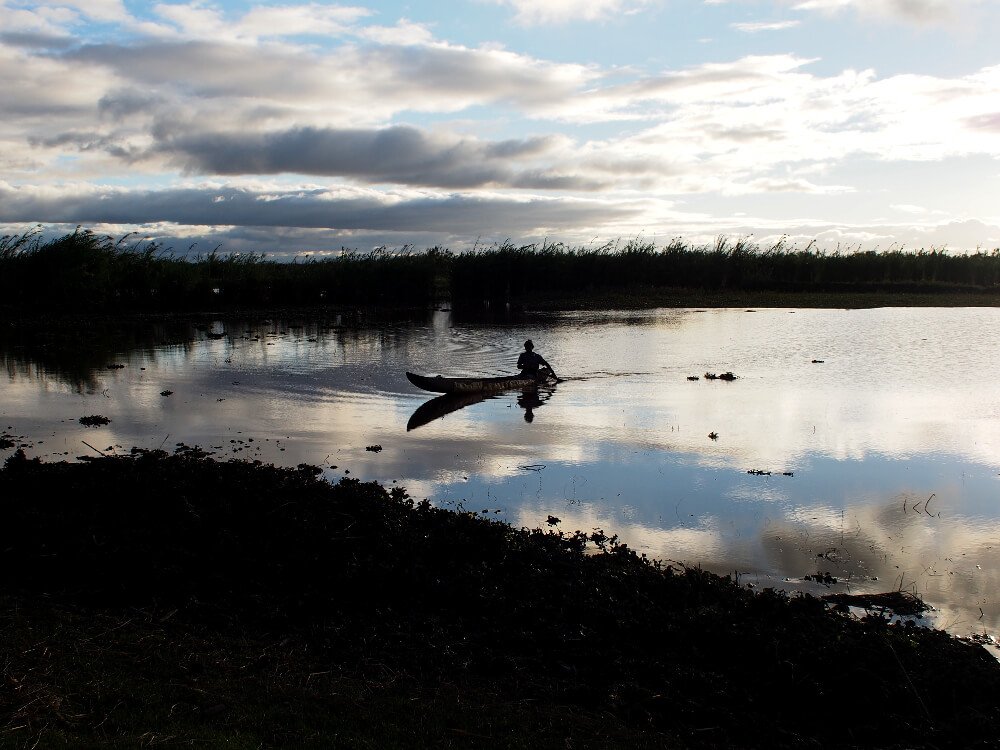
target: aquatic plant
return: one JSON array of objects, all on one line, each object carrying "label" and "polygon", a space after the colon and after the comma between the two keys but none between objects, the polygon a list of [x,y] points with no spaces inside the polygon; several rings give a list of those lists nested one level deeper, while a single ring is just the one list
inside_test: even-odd
[{"label": "aquatic plant", "polygon": [[712,246],[693,246],[676,239],[663,247],[636,239],[622,246],[607,245],[596,248],[570,248],[560,245],[515,245],[508,241],[485,250],[461,253],[452,262],[452,289],[455,299],[532,300],[549,293],[622,288],[640,289],[659,287],[719,291],[731,290],[805,292],[850,292],[869,291],[928,292],[956,289],[996,290],[1000,284],[1000,249],[964,254],[951,253],[945,249],[908,251],[820,252],[810,245],[803,249],[789,248],[783,240],[764,248],[745,237],[734,240],[721,236]]},{"label": "aquatic plant", "polygon": [[437,246],[418,253],[411,245],[395,250],[383,247],[366,252],[344,248],[334,256],[279,262],[261,253],[220,252],[218,248],[206,254],[180,258],[157,241],[129,234],[117,239],[79,228],[61,237],[45,240],[39,228],[0,238],[0,304],[10,309],[87,310],[177,310],[320,305],[422,306],[447,296],[457,303],[538,301],[552,295],[591,295],[612,290],[635,294],[657,289],[679,289],[711,294],[732,291],[814,293],[1000,293],[1000,249],[963,254],[942,249],[820,252],[811,244],[802,249],[788,246],[783,239],[765,248],[748,238],[719,237],[713,245],[694,246],[675,238],[663,247],[640,238],[593,247],[572,247],[559,243],[517,245],[510,240],[456,254]]},{"label": "aquatic plant", "polygon": [[164,310],[203,310],[240,307],[327,305],[367,305],[408,306],[429,304],[440,286],[439,267],[448,254],[435,248],[420,254],[407,247],[397,252],[382,248],[364,254],[346,250],[335,257],[282,263],[268,258],[262,253],[221,253],[217,249],[205,255],[181,258],[158,242],[129,234],[116,239],[79,228],[59,238],[44,240],[38,229],[0,238],[0,304],[13,310],[42,308],[53,311]]}]

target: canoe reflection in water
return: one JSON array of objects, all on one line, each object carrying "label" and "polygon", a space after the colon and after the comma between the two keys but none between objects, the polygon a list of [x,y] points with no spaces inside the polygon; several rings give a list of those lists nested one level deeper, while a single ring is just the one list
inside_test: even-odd
[{"label": "canoe reflection in water", "polygon": [[[463,408],[489,399],[502,398],[503,394],[491,393],[460,393],[458,394],[446,394],[433,398],[419,406],[410,417],[407,424],[407,432],[415,429]],[[525,421],[531,423],[534,418],[534,410],[544,404],[552,395],[553,389],[526,388],[518,395],[517,405],[525,410],[524,417]]]},{"label": "canoe reflection in water", "polygon": [[439,418],[470,405],[481,402],[487,398],[493,398],[495,395],[480,393],[465,393],[463,394],[445,394],[431,399],[420,405],[413,413],[407,422],[407,431],[413,430]]}]

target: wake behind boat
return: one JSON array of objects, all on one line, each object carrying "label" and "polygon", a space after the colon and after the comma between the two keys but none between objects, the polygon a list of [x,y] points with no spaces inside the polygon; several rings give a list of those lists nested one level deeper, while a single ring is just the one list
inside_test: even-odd
[{"label": "wake behind boat", "polygon": [[551,370],[541,370],[539,378],[517,375],[490,377],[457,377],[427,376],[406,372],[406,376],[411,383],[424,390],[436,393],[452,394],[467,393],[491,393],[514,389],[534,387],[552,378]]}]

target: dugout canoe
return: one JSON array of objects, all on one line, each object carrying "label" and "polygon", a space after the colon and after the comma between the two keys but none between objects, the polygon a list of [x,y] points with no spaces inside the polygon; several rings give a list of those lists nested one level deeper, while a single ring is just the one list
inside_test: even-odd
[{"label": "dugout canoe", "polygon": [[537,379],[518,375],[491,377],[457,377],[427,376],[406,372],[406,376],[410,382],[419,388],[430,392],[448,394],[475,393],[492,393],[508,390],[523,388],[534,387],[548,378]]}]

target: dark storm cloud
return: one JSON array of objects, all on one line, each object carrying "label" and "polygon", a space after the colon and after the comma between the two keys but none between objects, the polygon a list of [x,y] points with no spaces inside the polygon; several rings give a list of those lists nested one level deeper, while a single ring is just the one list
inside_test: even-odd
[{"label": "dark storm cloud", "polygon": [[65,50],[76,45],[76,41],[71,37],[39,33],[19,32],[0,33],[0,44],[15,47],[30,49]]},{"label": "dark storm cloud", "polygon": [[94,132],[66,132],[46,137],[28,137],[28,143],[34,147],[59,148],[57,147],[71,146],[79,150],[84,151],[95,149],[106,148],[110,145],[109,139],[104,135]]},{"label": "dark storm cloud", "polygon": [[558,139],[543,137],[493,142],[435,137],[409,125],[380,129],[333,129],[299,128],[273,133],[201,133],[172,135],[162,130],[156,131],[161,139],[154,151],[168,156],[188,172],[213,175],[276,174],[284,173],[349,177],[371,183],[391,183],[461,189],[491,185],[546,189],[597,189],[602,185],[589,179],[537,169],[517,170],[516,160],[537,157],[553,150]]},{"label": "dark storm cloud", "polygon": [[76,64],[103,66],[138,85],[172,86],[182,81],[184,90],[203,96],[266,96],[279,93],[302,93],[322,86],[322,75],[313,62],[299,54],[266,52],[252,46],[199,41],[179,42],[156,41],[129,45],[107,43],[80,46],[60,55],[60,59]]},{"label": "dark storm cloud", "polygon": [[133,89],[111,92],[101,97],[98,102],[98,111],[101,116],[117,121],[122,120],[131,115],[146,113],[161,102],[161,98]]},{"label": "dark storm cloud", "polygon": [[440,198],[417,198],[393,202],[365,196],[339,198],[324,190],[302,191],[278,195],[235,189],[177,189],[157,191],[115,191],[101,194],[40,196],[0,185],[0,221],[11,223],[80,224],[147,224],[166,222],[184,225],[230,225],[361,230],[466,233],[500,231],[512,236],[525,235],[541,228],[566,231],[636,217],[640,207],[566,199],[518,201],[507,198],[452,195]]},{"label": "dark storm cloud", "polygon": [[141,158],[142,154],[140,150],[120,141],[117,137],[94,132],[66,132],[46,137],[28,137],[28,143],[33,147],[56,148],[70,147],[82,153],[92,151],[100,151],[126,162],[133,162]]}]

